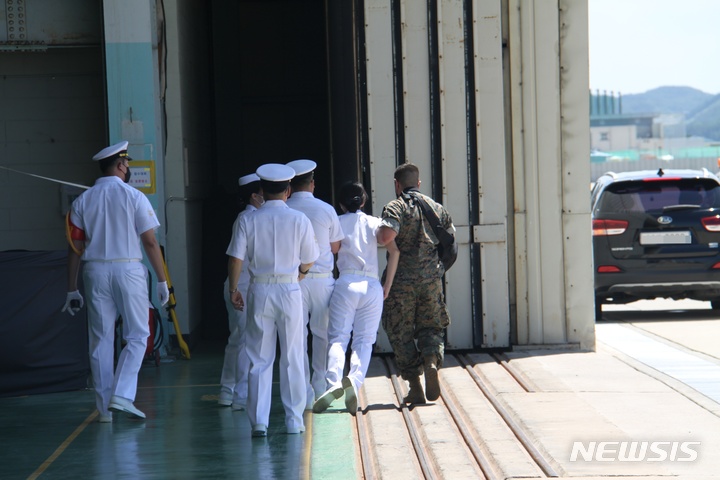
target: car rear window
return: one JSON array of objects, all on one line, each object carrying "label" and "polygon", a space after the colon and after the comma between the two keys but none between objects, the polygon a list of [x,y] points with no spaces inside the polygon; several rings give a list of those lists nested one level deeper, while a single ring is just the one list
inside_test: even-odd
[{"label": "car rear window", "polygon": [[597,206],[595,213],[620,212],[660,212],[669,207],[678,207],[683,205],[696,206],[703,209],[720,207],[720,190],[714,181],[707,179],[688,179],[681,180],[617,182],[608,186],[602,194]]}]

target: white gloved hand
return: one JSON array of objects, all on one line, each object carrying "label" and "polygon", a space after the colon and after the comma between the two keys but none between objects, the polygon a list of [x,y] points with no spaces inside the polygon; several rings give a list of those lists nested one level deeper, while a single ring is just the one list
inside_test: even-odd
[{"label": "white gloved hand", "polygon": [[67,293],[66,301],[61,311],[63,312],[67,311],[69,313],[73,316],[82,308],[84,304],[84,300],[82,296],[78,290],[70,292]]},{"label": "white gloved hand", "polygon": [[170,297],[168,286],[166,281],[157,283],[157,292],[161,306],[164,306],[169,300],[169,295]]}]

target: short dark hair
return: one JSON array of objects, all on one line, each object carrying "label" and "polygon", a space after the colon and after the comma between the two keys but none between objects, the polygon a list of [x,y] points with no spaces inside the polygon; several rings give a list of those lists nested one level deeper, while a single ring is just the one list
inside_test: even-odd
[{"label": "short dark hair", "polygon": [[308,186],[314,178],[314,171],[312,171],[301,175],[297,175],[292,178],[290,182],[291,186],[295,187],[302,186]]},{"label": "short dark hair", "polygon": [[416,187],[419,182],[419,168],[415,165],[411,163],[406,163],[397,167],[394,174],[394,178],[400,185],[403,189],[409,187]]},{"label": "short dark hair", "polygon": [[275,194],[279,194],[283,192],[287,189],[289,185],[289,181],[275,182],[265,180],[261,180],[261,186],[263,191],[271,195]]},{"label": "short dark hair", "polygon": [[98,161],[100,171],[104,174],[110,171],[117,164],[118,160],[122,158],[120,155],[116,155]]}]

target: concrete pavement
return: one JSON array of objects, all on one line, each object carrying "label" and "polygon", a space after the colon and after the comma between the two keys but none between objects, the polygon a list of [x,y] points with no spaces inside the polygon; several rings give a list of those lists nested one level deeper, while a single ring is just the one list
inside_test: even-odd
[{"label": "concrete pavement", "polygon": [[[441,372],[442,398],[420,406],[397,405],[406,392],[406,382],[398,382],[391,357],[374,357],[362,393],[362,414],[357,415],[362,457],[356,465],[376,464],[378,470],[368,476],[375,478],[487,478],[492,479],[547,478],[644,478],[720,479],[720,321],[707,302],[677,302],[659,301],[604,307],[605,321],[596,323],[597,351],[581,351],[569,345],[514,347],[512,352],[501,354],[448,352]],[[324,438],[328,431],[344,431],[348,426],[329,426],[329,418],[317,414],[313,421],[317,438]],[[327,411],[341,419],[347,413],[339,399]],[[321,464],[325,459],[313,456],[312,465]]]},{"label": "concrete pavement", "polygon": [[[598,341],[596,352],[575,352],[558,349],[517,349],[508,355],[510,364],[531,382],[531,391],[522,392],[496,385],[497,397],[545,454],[562,478],[637,478],[664,478],[668,476],[691,479],[720,478],[720,396],[715,395],[720,385],[720,359],[704,352],[697,352],[666,340],[662,341],[650,331],[661,327],[646,325],[644,329],[625,324],[600,322],[596,329]],[[699,327],[682,329],[685,336],[700,343]],[[711,335],[715,326],[708,330],[707,324],[702,330]],[[676,368],[683,361],[691,363]]]}]

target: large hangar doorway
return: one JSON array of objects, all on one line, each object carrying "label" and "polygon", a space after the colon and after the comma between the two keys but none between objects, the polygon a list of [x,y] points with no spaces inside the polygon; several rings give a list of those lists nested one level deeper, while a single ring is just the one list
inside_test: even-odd
[{"label": "large hangar doorway", "polygon": [[[13,20],[0,22],[0,162],[5,168],[91,186],[98,174],[97,166],[89,160],[107,142],[107,118],[104,85],[104,59],[102,53],[102,15],[100,3],[90,0],[69,0],[62,5],[45,2],[29,2],[18,15],[17,5],[7,2],[0,6],[0,18]],[[70,199],[78,194],[78,189],[0,169],[0,250],[61,250],[67,248],[64,231],[64,213]],[[64,15],[66,11],[78,12],[74,15]]]},{"label": "large hangar doorway", "polygon": [[230,240],[232,225],[238,211],[236,197],[237,179],[265,163],[286,163],[297,158],[308,158],[317,162],[315,195],[334,206],[334,189],[344,181],[361,178],[361,164],[357,138],[359,117],[356,103],[355,44],[354,40],[355,2],[327,2],[323,0],[268,0],[262,1],[212,2],[212,25],[215,143],[216,149],[212,167],[213,183],[218,186],[206,201],[203,213],[203,291],[203,337],[224,339],[227,335],[227,316],[222,295],[227,271],[226,249]]},{"label": "large hangar doorway", "polygon": [[97,164],[90,159],[107,141],[107,128],[101,3],[94,0],[68,0],[63,2],[2,2],[0,8],[0,283],[0,395],[6,397],[86,388],[89,369],[87,326],[82,318],[61,312],[57,300],[65,298],[67,290],[66,265],[65,213],[71,201],[83,189],[49,180],[56,179],[83,185],[92,185],[98,174]]}]

